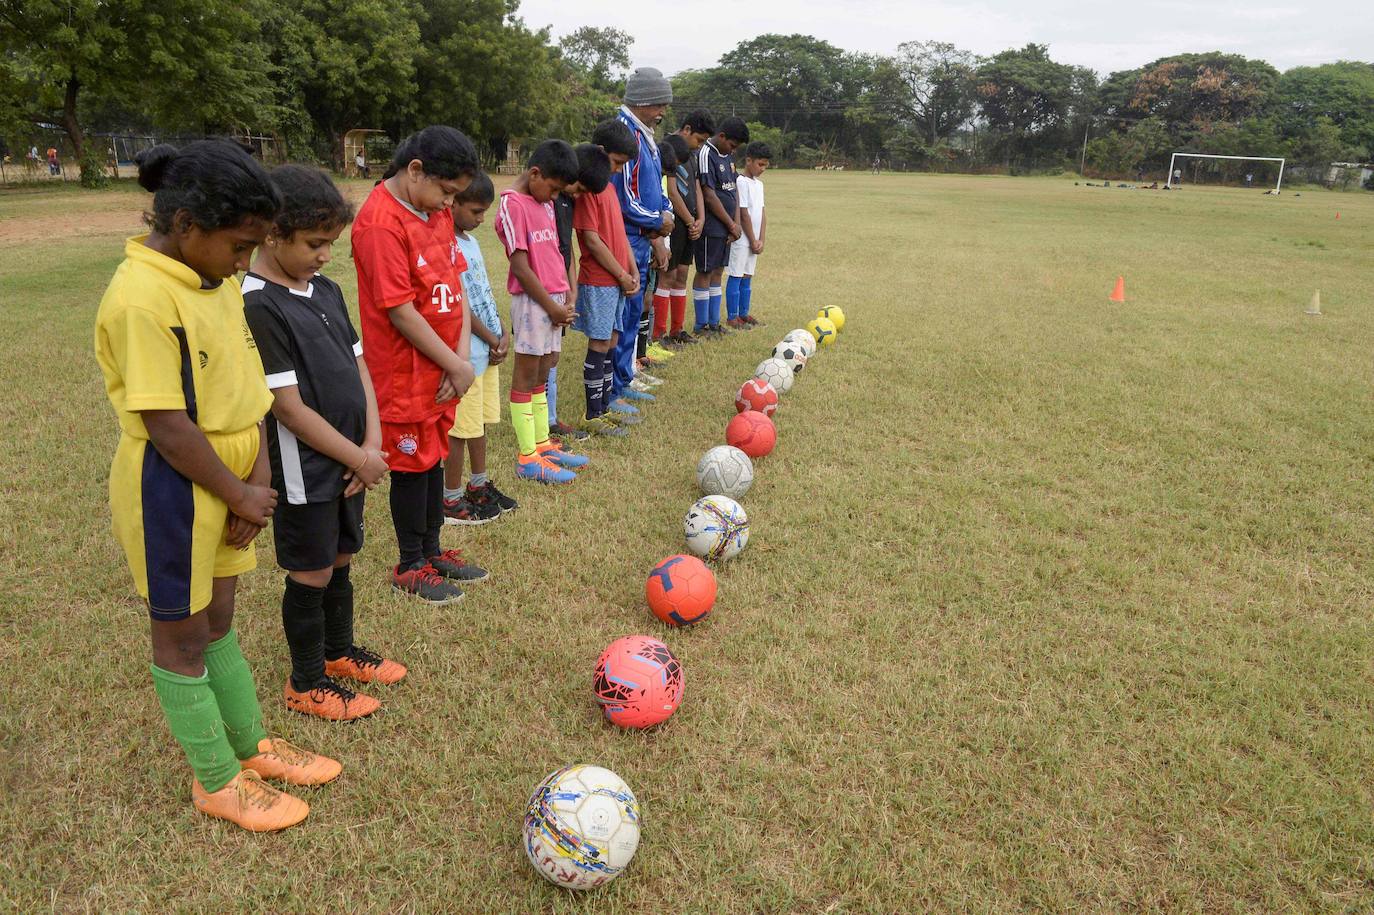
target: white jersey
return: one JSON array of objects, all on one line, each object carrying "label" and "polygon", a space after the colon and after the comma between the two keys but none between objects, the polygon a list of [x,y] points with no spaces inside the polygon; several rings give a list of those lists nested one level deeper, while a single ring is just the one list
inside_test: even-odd
[{"label": "white jersey", "polygon": [[753,233],[757,239],[762,227],[765,194],[763,181],[740,174],[737,179],[737,190],[740,209],[749,213]]}]

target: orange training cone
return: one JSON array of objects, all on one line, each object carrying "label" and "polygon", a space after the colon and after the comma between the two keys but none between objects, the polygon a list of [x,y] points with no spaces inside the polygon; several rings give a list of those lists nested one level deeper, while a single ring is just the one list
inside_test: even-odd
[{"label": "orange training cone", "polygon": [[1119,276],[1116,281],[1115,287],[1110,296],[1110,301],[1117,303],[1124,303],[1125,299],[1124,282],[1124,277]]}]

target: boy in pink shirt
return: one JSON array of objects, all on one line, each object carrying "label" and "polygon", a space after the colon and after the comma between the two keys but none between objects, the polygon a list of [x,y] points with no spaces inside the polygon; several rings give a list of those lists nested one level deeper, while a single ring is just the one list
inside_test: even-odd
[{"label": "boy in pink shirt", "polygon": [[514,361],[510,403],[512,422],[519,448],[515,476],[544,483],[571,483],[577,478],[573,470],[590,462],[587,457],[562,451],[550,442],[546,378],[554,363],[553,355],[561,350],[561,328],[571,323],[576,311],[566,302],[570,284],[560,248],[552,199],[578,177],[578,160],[570,144],[560,140],[546,140],[533,151],[527,168],[509,189],[502,192],[494,227],[510,263],[507,288],[511,295],[511,322],[514,339]]}]

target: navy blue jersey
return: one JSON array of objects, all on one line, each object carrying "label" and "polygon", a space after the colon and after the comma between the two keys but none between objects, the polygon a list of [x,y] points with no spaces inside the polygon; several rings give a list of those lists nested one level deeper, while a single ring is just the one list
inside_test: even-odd
[{"label": "navy blue jersey", "polygon": [[[713,139],[705,142],[698,151],[697,158],[699,176],[702,186],[713,190],[726,214],[733,219],[737,207],[736,172],[732,156],[720,153],[716,148]],[[727,225],[716,218],[708,203],[703,234],[714,237],[725,237],[729,234]]]}]

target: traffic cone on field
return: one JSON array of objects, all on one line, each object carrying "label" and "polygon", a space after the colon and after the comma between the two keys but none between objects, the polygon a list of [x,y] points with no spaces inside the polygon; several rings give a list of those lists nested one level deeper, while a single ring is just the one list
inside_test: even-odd
[{"label": "traffic cone on field", "polygon": [[1114,289],[1110,296],[1110,301],[1116,303],[1125,303],[1124,276],[1118,276]]},{"label": "traffic cone on field", "polygon": [[1320,300],[1320,293],[1319,289],[1315,291],[1305,312],[1308,316],[1322,316]]}]

